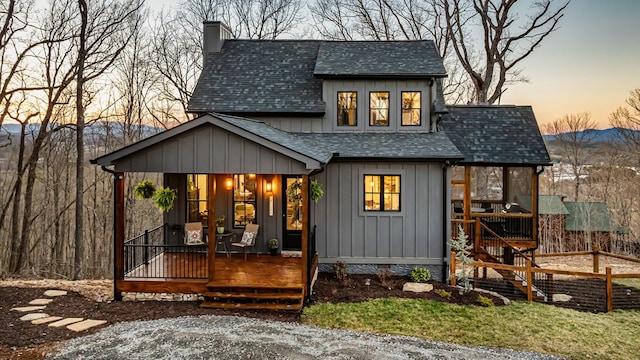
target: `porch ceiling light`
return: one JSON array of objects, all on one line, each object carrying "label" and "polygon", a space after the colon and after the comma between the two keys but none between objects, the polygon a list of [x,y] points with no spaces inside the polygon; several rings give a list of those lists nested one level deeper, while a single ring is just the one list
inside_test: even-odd
[{"label": "porch ceiling light", "polygon": [[228,177],[225,182],[225,186],[226,190],[232,190],[233,186],[233,179],[230,177]]}]

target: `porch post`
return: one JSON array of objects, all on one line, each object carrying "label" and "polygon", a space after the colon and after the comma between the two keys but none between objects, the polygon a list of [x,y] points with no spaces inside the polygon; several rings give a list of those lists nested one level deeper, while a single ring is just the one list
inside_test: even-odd
[{"label": "porch post", "polygon": [[308,288],[307,283],[308,285],[308,272],[309,230],[309,175],[302,175],[302,194],[304,194],[302,204],[302,237],[301,241],[302,263],[302,282],[304,286],[305,298],[310,294],[306,293]]},{"label": "porch post", "polygon": [[125,189],[124,173],[118,172],[114,174],[114,266],[114,301],[122,301],[122,294],[119,290],[119,282],[124,280],[124,253],[125,231],[125,203],[124,199]]},{"label": "porch post", "polygon": [[539,244],[538,233],[538,223],[539,219],[538,208],[538,197],[539,185],[538,183],[539,179],[539,175],[535,168],[533,168],[532,175],[532,190],[531,209],[531,213],[533,217],[532,222],[532,235],[533,239],[536,243],[537,248]]},{"label": "porch post", "polygon": [[208,281],[213,282],[215,271],[215,258],[217,241],[216,236],[216,225],[215,221],[216,217],[215,207],[216,189],[216,179],[214,174],[208,174],[207,179],[207,194],[208,230]]},{"label": "porch post", "polygon": [[471,208],[471,166],[465,164],[464,175],[464,186],[463,203],[464,221],[465,219],[464,228],[465,234],[469,235],[470,229],[469,223],[466,221],[470,220]]}]

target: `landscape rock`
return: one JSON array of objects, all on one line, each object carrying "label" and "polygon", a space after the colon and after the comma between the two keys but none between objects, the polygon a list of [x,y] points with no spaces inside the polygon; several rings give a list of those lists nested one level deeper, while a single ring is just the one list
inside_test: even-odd
[{"label": "landscape rock", "polygon": [[567,302],[571,300],[572,298],[572,296],[565,294],[553,294],[552,299],[553,302]]},{"label": "landscape rock", "polygon": [[31,305],[47,305],[53,301],[53,299],[35,299],[28,303]]},{"label": "landscape rock", "polygon": [[408,292],[417,292],[415,293],[429,292],[433,290],[433,286],[432,284],[420,283],[408,282],[403,285],[403,291]]},{"label": "landscape rock", "polygon": [[63,317],[55,316],[44,317],[46,318],[37,319],[30,322],[34,325],[46,324],[44,323],[46,323],[60,320]]},{"label": "landscape rock", "polygon": [[26,307],[20,307],[12,308],[11,310],[22,312],[29,312],[42,310],[46,308],[46,306],[28,306]]},{"label": "landscape rock", "polygon": [[474,291],[487,294],[498,298],[505,304],[503,305],[510,305],[511,301],[509,299],[502,295],[496,292],[478,288],[475,288]]},{"label": "landscape rock", "polygon": [[48,326],[51,327],[57,327],[55,328],[66,326],[84,320],[83,318],[66,318],[49,324]]},{"label": "landscape rock", "polygon": [[55,297],[67,295],[67,291],[61,290],[49,290],[45,291],[44,295],[50,297]]},{"label": "landscape rock", "polygon": [[29,313],[31,314],[27,314],[21,317],[20,320],[25,321],[30,321],[43,318],[49,317],[49,315],[45,313]]},{"label": "landscape rock", "polygon": [[108,322],[104,320],[100,320],[86,319],[88,320],[81,321],[67,326],[67,329],[77,332],[83,331],[89,329],[89,328],[101,325],[106,323]]}]

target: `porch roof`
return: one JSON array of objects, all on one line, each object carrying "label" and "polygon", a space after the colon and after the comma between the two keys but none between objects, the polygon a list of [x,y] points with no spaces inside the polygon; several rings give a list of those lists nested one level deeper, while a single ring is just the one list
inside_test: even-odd
[{"label": "porch roof", "polygon": [[464,155],[464,163],[473,164],[518,165],[551,165],[551,161],[531,107],[526,106],[463,105],[465,106],[448,106],[449,113],[442,117],[441,127],[453,142]]}]

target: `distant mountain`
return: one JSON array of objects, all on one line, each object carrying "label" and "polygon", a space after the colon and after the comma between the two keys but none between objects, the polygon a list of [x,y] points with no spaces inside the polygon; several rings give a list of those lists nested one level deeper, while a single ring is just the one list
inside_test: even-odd
[{"label": "distant mountain", "polygon": [[[124,133],[124,124],[116,122],[96,122],[86,127],[84,133],[88,136],[104,135],[108,132],[115,136],[118,136]],[[146,125],[131,125],[129,131],[136,132],[140,131],[143,138],[158,133],[164,129]],[[8,133],[11,136],[19,136],[21,131],[21,125],[14,123],[4,123],[1,128],[0,135]],[[26,130],[27,134],[36,134],[39,132],[41,124],[28,124]]]},{"label": "distant mountain", "polygon": [[[621,128],[610,128],[606,129],[588,129],[577,133],[581,134],[585,132],[591,137],[592,137],[594,142],[602,143],[611,142],[615,142],[619,141],[623,138],[622,131],[629,131],[637,134],[635,135],[640,136],[640,131]],[[552,143],[555,139],[556,135],[543,135],[544,140]]]}]

